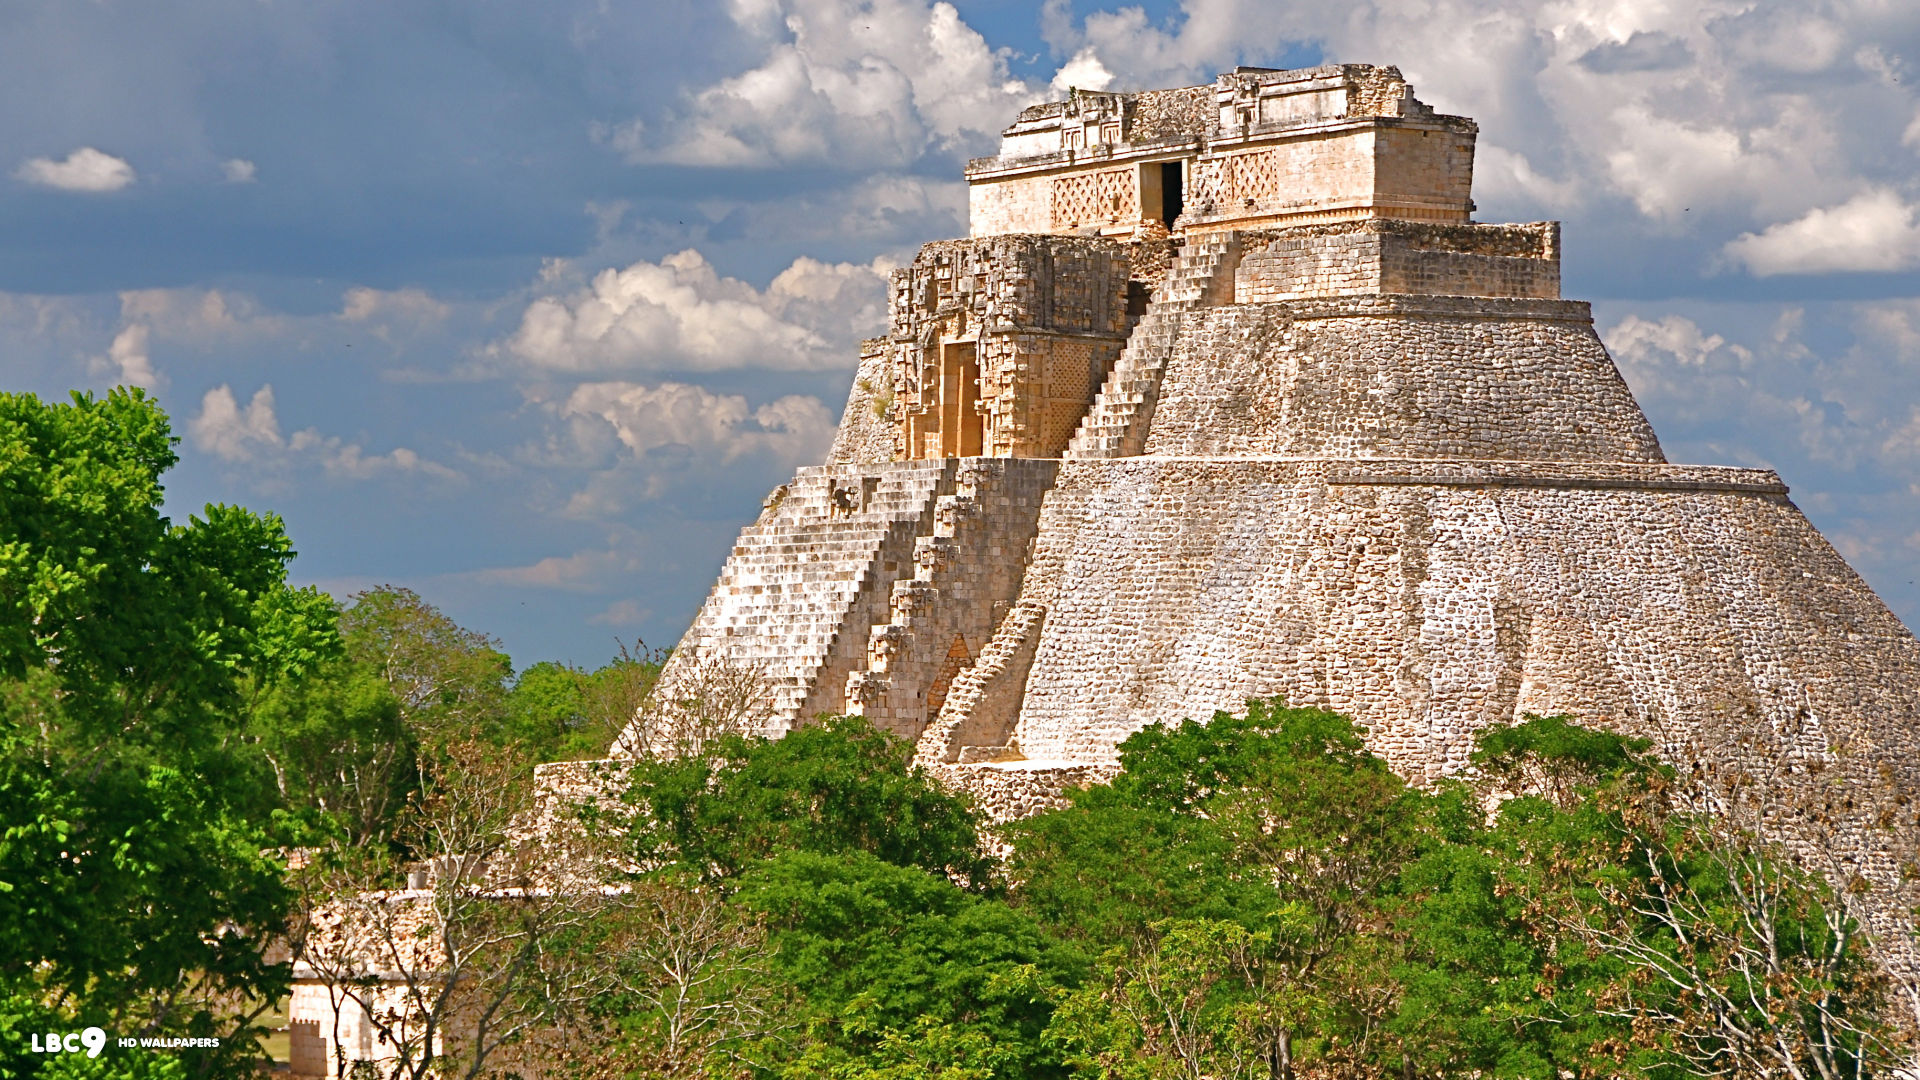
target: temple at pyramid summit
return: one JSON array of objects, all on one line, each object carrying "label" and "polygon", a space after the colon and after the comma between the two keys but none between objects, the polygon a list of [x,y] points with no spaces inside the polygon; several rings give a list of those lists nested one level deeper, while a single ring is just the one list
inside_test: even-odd
[{"label": "temple at pyramid summit", "polygon": [[[1475,732],[1531,714],[1571,714],[1586,723],[1741,755],[1826,763],[1825,778],[1920,796],[1920,644],[1802,515],[1773,471],[1671,463],[1595,331],[1587,303],[1561,298],[1557,223],[1477,223],[1471,189],[1477,125],[1424,106],[1395,68],[1337,64],[1301,70],[1235,69],[1209,85],[1132,93],[1081,92],[1024,110],[1005,130],[998,155],[969,163],[970,236],[928,244],[891,278],[889,334],[866,343],[829,457],[777,488],[744,531],[662,679],[665,693],[701,662],[724,661],[765,673],[770,735],[833,713],[859,714],[917,744],[917,757],[1007,817],[1046,804],[1063,786],[1112,772],[1118,744],[1135,731],[1274,695],[1353,716],[1373,748],[1407,776],[1430,779],[1465,767]],[[1884,838],[1864,819],[1847,834],[1867,864],[1894,873]]]}]

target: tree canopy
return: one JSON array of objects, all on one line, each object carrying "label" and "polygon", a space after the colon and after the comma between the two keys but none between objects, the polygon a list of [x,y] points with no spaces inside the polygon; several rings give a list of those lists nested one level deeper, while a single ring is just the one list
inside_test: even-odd
[{"label": "tree canopy", "polygon": [[[294,682],[340,654],[333,601],[317,590],[289,588],[285,572],[294,552],[278,517],[215,504],[177,525],[162,513],[162,475],[176,461],[167,417],[138,390],[115,390],[102,400],[81,393],[60,404],[21,394],[0,394],[0,823],[0,989],[13,1016],[109,1025],[120,1031],[233,1032],[235,1019],[221,1001],[270,997],[284,990],[289,973],[262,954],[285,911],[289,892],[272,849],[294,837],[264,811],[256,759],[241,739],[248,688]],[[227,1060],[210,1054],[203,1068]]]}]

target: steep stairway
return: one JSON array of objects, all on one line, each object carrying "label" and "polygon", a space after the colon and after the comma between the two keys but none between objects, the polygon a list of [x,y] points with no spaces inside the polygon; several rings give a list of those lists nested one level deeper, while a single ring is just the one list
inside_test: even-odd
[{"label": "steep stairway", "polygon": [[[847,673],[865,664],[868,628],[886,618],[894,581],[914,572],[915,541],[930,531],[937,500],[953,492],[955,461],[901,462],[883,467],[832,466],[805,468],[771,499],[760,520],[742,533],[716,585],[683,642],[680,652],[720,656],[737,665],[757,668],[772,686],[774,726],[783,732],[823,711],[839,711]],[[675,674],[670,667],[662,681],[670,684]]]},{"label": "steep stairway", "polygon": [[1067,459],[1096,459],[1135,456],[1142,454],[1164,371],[1186,311],[1233,302],[1233,276],[1243,250],[1238,233],[1228,231],[1188,239],[1174,259],[1164,283],[1154,294],[1106,381],[1062,456]]},{"label": "steep stairway", "polygon": [[847,708],[906,738],[914,740],[937,712],[953,679],[972,662],[1016,597],[1024,572],[1024,554],[1035,532],[1041,505],[1057,474],[1058,462],[1050,459],[974,458],[960,461],[953,493],[937,498],[932,532],[915,541],[913,575],[894,581],[887,615],[870,630],[866,667],[849,675],[846,693]]}]

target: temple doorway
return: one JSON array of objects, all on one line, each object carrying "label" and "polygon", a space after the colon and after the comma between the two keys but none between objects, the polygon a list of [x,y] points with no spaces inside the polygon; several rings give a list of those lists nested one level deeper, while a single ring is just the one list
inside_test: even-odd
[{"label": "temple doorway", "polygon": [[1146,163],[1140,166],[1139,184],[1141,213],[1144,220],[1157,221],[1171,229],[1184,208],[1184,163],[1179,161]]},{"label": "temple doorway", "polygon": [[942,345],[940,400],[941,406],[940,433],[942,457],[981,456],[983,446],[984,420],[977,407],[980,397],[980,377],[976,342],[949,342]]}]

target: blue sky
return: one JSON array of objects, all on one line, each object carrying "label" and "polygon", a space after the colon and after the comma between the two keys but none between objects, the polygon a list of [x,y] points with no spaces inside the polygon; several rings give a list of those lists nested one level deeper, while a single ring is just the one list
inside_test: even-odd
[{"label": "blue sky", "polygon": [[341,594],[388,581],[415,588],[467,625],[499,636],[517,661],[604,662],[620,639],[672,644],[706,592],[734,535],[771,487],[825,452],[861,339],[883,328],[883,273],[924,242],[965,233],[962,161],[993,150],[997,130],[1056,83],[1128,89],[1202,82],[1235,63],[1294,65],[1330,60],[1398,64],[1430,104],[1480,120],[1479,220],[1564,220],[1565,294],[1594,301],[1596,321],[1674,460],[1775,467],[1809,515],[1911,627],[1920,612],[1920,105],[1920,8],[1901,2],[1362,0],[1342,4],[1202,0],[1154,4],[781,0],[708,3],[193,0],[0,0],[0,383],[49,396],[131,382],[150,387],[174,417],[183,461],[170,478],[170,513],[224,500],[283,514],[301,552],[295,575]]}]

